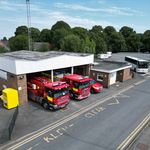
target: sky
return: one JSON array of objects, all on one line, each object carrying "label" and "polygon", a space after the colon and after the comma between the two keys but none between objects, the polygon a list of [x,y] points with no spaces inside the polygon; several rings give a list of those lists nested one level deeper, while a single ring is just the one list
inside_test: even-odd
[{"label": "sky", "polygon": [[[51,29],[52,25],[53,25],[58,21],[62,20],[68,23],[72,27],[78,26],[90,29],[95,25],[101,25],[103,28],[107,26],[114,26],[117,31],[123,26],[128,26],[133,28],[138,33],[142,33],[146,30],[150,29],[150,0],[30,0],[31,22],[31,26],[38,28],[41,30],[45,28]],[[0,39],[5,36],[8,38],[14,35],[15,29],[19,26],[23,25],[27,25],[26,4],[26,0],[0,0]]]}]

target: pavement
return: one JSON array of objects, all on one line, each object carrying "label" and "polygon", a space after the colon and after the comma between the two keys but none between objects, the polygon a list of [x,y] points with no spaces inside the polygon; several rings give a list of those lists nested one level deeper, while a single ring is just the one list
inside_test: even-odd
[{"label": "pavement", "polygon": [[9,139],[9,135],[8,130],[10,123],[12,119],[13,115],[14,114],[16,109],[12,109],[8,110],[7,109],[3,107],[2,101],[0,99],[0,144],[5,142]]},{"label": "pavement", "polygon": [[135,75],[135,78],[124,82],[123,83],[119,82],[113,85],[108,89],[104,89],[102,93],[98,94],[91,95],[88,99],[79,102],[75,101],[71,101],[67,108],[57,111],[51,111],[43,109],[39,104],[33,102],[29,102],[29,103],[19,108],[19,113],[13,133],[12,137],[12,141],[14,141],[22,137],[28,137],[34,132],[35,132],[40,129],[47,126],[47,127],[53,125],[53,123],[58,121],[65,117],[69,114],[72,114],[77,111],[83,108],[88,105],[90,105],[93,103],[102,101],[105,97],[110,96],[116,93],[118,90],[127,88],[128,87],[132,85],[140,84],[146,80],[149,76],[143,76]]},{"label": "pavement", "polygon": [[148,125],[143,131],[140,135],[132,145],[129,149],[130,150],[150,150],[150,122]]}]

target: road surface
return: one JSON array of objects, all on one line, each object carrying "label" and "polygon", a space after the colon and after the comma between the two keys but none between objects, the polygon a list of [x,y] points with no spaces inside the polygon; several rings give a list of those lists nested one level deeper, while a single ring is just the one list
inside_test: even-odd
[{"label": "road surface", "polygon": [[40,149],[49,150],[92,150],[113,150],[117,148],[121,143],[136,127],[145,117],[150,111],[150,77],[143,81],[145,82],[140,82],[128,88],[128,90],[124,90],[124,92],[118,93],[111,98],[108,98],[98,102],[93,107],[87,107],[83,110],[78,113],[70,115],[69,117],[64,119],[48,128],[33,135],[30,138],[24,139],[18,143],[12,145],[6,148],[9,150],[15,150],[13,149],[22,150],[42,150]]}]

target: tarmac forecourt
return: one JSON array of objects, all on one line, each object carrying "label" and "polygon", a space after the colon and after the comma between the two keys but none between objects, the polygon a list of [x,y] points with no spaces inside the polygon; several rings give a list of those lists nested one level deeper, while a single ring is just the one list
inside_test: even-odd
[{"label": "tarmac forecourt", "polygon": [[[34,140],[48,132],[51,131],[56,128],[74,119],[82,114],[83,114],[94,108],[99,105],[111,100],[111,98],[117,96],[117,95],[129,90],[130,89],[137,85],[138,85],[146,81],[146,79],[140,81],[135,84],[130,85],[126,87],[123,89],[119,90],[115,93],[111,94],[111,96],[108,95],[102,98],[101,101],[97,102],[94,102],[88,105],[73,113],[61,119],[38,130],[28,134],[16,140],[9,143],[8,144],[1,147],[0,150],[14,150]],[[127,143],[131,143],[133,141],[130,137],[129,139],[130,141]],[[120,148],[121,145],[123,145],[123,141],[122,143],[118,148]],[[117,149],[120,150],[124,150],[122,149]],[[141,128],[140,132],[142,130]],[[133,132],[135,132],[134,130]]]},{"label": "tarmac forecourt", "polygon": [[150,121],[150,112],[139,125],[132,131],[129,135],[117,148],[117,150],[126,150],[127,148],[131,148],[130,147],[140,134],[148,124]]},{"label": "tarmac forecourt", "polygon": [[[85,113],[99,105],[105,102],[110,101],[113,96],[117,96],[117,95],[129,90],[130,89],[134,87],[135,86],[131,85],[121,90],[117,90],[119,91],[115,93],[110,96],[107,96],[101,99],[102,100],[98,102],[94,102],[90,104],[71,114],[57,121],[52,124],[51,124],[46,127],[44,127],[41,131],[41,129],[29,134],[24,137],[18,139],[11,143],[9,143],[0,148],[2,150],[14,150],[30,142],[54,129],[68,122]],[[26,137],[28,138],[25,138]]]}]

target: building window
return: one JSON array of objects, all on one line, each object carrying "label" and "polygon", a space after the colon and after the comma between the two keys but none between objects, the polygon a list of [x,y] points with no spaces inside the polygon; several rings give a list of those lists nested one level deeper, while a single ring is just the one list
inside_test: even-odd
[{"label": "building window", "polygon": [[98,74],[97,75],[97,81],[103,81],[104,75],[100,73]]},{"label": "building window", "polygon": [[7,72],[3,72],[5,71],[0,70],[0,78],[7,80]]}]

